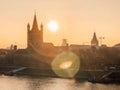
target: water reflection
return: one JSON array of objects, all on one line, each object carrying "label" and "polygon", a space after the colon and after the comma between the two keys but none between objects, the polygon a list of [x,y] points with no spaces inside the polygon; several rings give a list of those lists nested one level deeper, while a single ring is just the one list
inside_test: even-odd
[{"label": "water reflection", "polygon": [[82,82],[80,82],[76,81],[76,82],[71,79],[64,79],[56,78],[52,78],[40,77],[42,78],[29,77],[23,76],[25,77],[14,77],[16,76],[11,77],[7,76],[0,76],[0,90],[120,90],[120,86],[115,84],[94,84],[86,81]]}]

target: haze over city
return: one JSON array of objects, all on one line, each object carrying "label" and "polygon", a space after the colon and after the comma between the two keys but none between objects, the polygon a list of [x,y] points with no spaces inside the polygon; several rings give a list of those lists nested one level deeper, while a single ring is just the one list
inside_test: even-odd
[{"label": "haze over city", "polygon": [[[120,4],[119,6],[120,1],[118,0],[69,0],[71,1],[65,0],[19,0],[21,1],[15,0],[1,0],[0,3],[0,9],[1,13],[0,22],[0,48],[4,48],[8,47],[12,44],[17,44],[19,48],[26,48],[27,38],[27,24],[30,23],[31,28],[32,26],[34,14],[35,10],[38,22],[39,28],[41,23],[43,23],[44,27],[44,41],[51,42],[55,45],[61,45],[62,41],[63,37],[64,38],[68,39],[68,43],[73,44],[82,44],[86,42],[89,42],[85,44],[90,44],[93,34],[93,32],[96,32],[98,38],[102,36],[106,38],[103,40],[103,44],[107,44],[108,46],[112,46],[120,42],[119,37],[120,39],[120,34],[119,36],[120,30]],[[55,32],[50,31],[47,27],[47,24],[51,21],[56,21],[59,27],[57,31]]]}]

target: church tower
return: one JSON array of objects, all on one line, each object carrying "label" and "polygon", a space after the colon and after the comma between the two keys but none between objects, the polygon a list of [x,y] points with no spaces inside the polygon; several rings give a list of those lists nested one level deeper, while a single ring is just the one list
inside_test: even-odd
[{"label": "church tower", "polygon": [[35,13],[34,18],[32,28],[30,28],[30,24],[28,22],[27,29],[27,49],[32,49],[33,50],[41,48],[41,46],[43,43],[43,24],[40,25],[40,30],[38,27],[36,15]]},{"label": "church tower", "polygon": [[91,41],[91,46],[98,46],[99,44],[98,40],[97,39],[95,31],[93,37]]}]

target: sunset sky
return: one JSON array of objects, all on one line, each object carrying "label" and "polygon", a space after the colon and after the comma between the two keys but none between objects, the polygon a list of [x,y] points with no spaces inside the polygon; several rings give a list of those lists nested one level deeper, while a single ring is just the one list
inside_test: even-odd
[{"label": "sunset sky", "polygon": [[[90,44],[93,34],[93,32],[96,32],[98,38],[102,36],[106,38],[103,41],[103,43],[109,45],[107,46],[112,46],[118,43],[120,43],[120,0],[0,0],[0,48],[5,48],[10,47],[11,44],[17,44],[19,49],[20,48],[26,48],[27,40],[27,27],[28,21],[32,27],[33,19],[35,10],[36,11],[38,23],[40,27],[41,22],[43,23],[44,27],[44,41],[47,42],[51,42],[55,45],[61,45],[63,37],[67,39],[69,44],[82,44],[85,42],[89,42],[85,44]],[[59,27],[58,31],[54,32],[49,31],[47,27],[48,22],[50,21],[53,20],[57,22],[59,26]]]}]

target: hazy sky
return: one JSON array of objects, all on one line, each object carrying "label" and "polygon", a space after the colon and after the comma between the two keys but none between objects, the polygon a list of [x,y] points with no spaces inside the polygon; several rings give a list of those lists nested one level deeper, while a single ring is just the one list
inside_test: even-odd
[{"label": "hazy sky", "polygon": [[[64,38],[68,39],[68,43],[73,44],[82,44],[85,42],[90,42],[88,43],[89,45],[94,31],[97,33],[97,37],[103,36],[106,38],[102,41],[109,46],[112,46],[117,43],[120,43],[120,0],[0,0],[0,48],[4,47],[4,48],[8,47],[12,44],[17,44],[19,48],[21,48],[26,47],[27,39],[27,29],[26,27],[28,22],[29,22],[31,26],[33,22],[34,11],[36,10],[37,14],[37,19],[40,27],[40,25],[41,21],[44,25],[44,41],[47,42],[52,42],[56,45],[61,45],[62,41],[63,37]],[[46,25],[50,20],[54,20],[58,22],[60,27],[58,31],[56,32],[51,32],[47,29]]]}]

